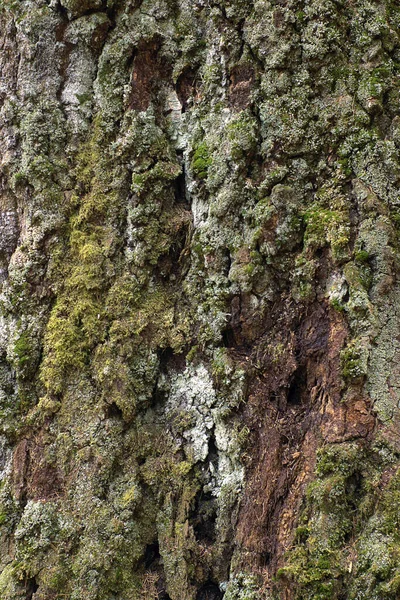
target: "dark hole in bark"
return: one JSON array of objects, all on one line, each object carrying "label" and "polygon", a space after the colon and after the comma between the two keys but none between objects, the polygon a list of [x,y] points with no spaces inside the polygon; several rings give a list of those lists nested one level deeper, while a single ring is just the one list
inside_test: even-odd
[{"label": "dark hole in bark", "polygon": [[168,363],[173,359],[175,354],[173,349],[170,347],[166,347],[164,348],[158,349],[158,354],[160,361],[164,363]]},{"label": "dark hole in bark", "polygon": [[152,407],[161,406],[165,403],[166,397],[165,393],[157,388],[153,391],[153,392],[151,400],[151,405]]},{"label": "dark hole in bark", "polygon": [[215,530],[216,508],[217,510],[216,500],[211,493],[206,493],[201,495],[197,498],[192,521],[196,538],[199,542],[208,543],[212,543],[216,540]]},{"label": "dark hole in bark", "polygon": [[167,253],[163,254],[158,261],[158,274],[164,280],[169,280],[172,276],[174,281],[180,278],[187,267],[189,253],[187,251],[188,242],[190,234],[190,227],[191,219],[188,205],[186,201],[184,190],[180,188],[181,184],[184,188],[184,178],[181,183],[177,182],[175,190],[175,203],[181,208],[177,213],[178,223],[172,239],[172,242]]},{"label": "dark hole in bark", "polygon": [[[191,515],[191,520],[197,540],[206,544],[210,544],[214,543],[216,539],[215,524],[217,513],[217,508],[216,499],[211,492],[201,492],[196,497],[195,505]],[[208,443],[208,454],[207,461],[208,465],[213,464],[215,469],[217,468],[218,454],[218,450],[216,445],[215,436],[213,430]]]},{"label": "dark hole in bark", "polygon": [[[66,8],[59,3],[58,4],[55,10],[62,16],[65,22],[68,22],[68,12]],[[60,41],[62,40],[58,40],[56,41]]]},{"label": "dark hole in bark", "polygon": [[181,372],[185,369],[186,363],[184,354],[176,354],[172,348],[167,347],[159,350],[157,352],[160,362],[160,367],[164,372],[170,368],[175,370]]},{"label": "dark hole in bark", "polygon": [[292,379],[287,396],[287,401],[288,405],[294,405],[294,406],[302,404],[306,393],[307,387],[307,374],[305,368],[299,367],[295,372]]},{"label": "dark hole in bark", "polygon": [[[345,486],[346,495],[348,499],[349,510],[356,512],[358,509],[359,503],[363,495],[363,478],[360,472],[354,472],[347,480]],[[344,540],[347,541],[353,536],[354,532],[352,528],[346,533]]]},{"label": "dark hole in bark", "polygon": [[123,414],[121,409],[113,402],[107,406],[106,413],[106,417],[109,418],[116,418],[121,419],[123,418]]},{"label": "dark hole in bark", "polygon": [[261,566],[266,566],[270,563],[271,557],[271,553],[267,551],[265,551],[261,556]]},{"label": "dark hole in bark", "polygon": [[144,554],[144,565],[147,570],[155,566],[158,562],[160,558],[159,545],[158,542],[147,545]]},{"label": "dark hole in bark", "polygon": [[225,261],[226,263],[225,272],[228,277],[231,268],[232,262],[231,254],[230,253],[228,249],[225,254]]},{"label": "dark hole in bark", "polygon": [[210,462],[217,460],[218,454],[218,450],[216,446],[216,442],[214,432],[213,432],[208,442],[208,457]]},{"label": "dark hole in bark", "polygon": [[185,168],[182,164],[182,173],[176,178],[175,183],[175,200],[177,204],[183,204],[187,205],[186,190]]},{"label": "dark hole in bark", "polygon": [[271,391],[270,394],[269,398],[272,404],[273,403],[277,403],[279,398],[278,397],[277,393],[275,391]]},{"label": "dark hole in bark", "polygon": [[30,578],[26,583],[26,600],[32,600],[33,595],[38,591],[39,586],[37,583],[35,578]]},{"label": "dark hole in bark", "polygon": [[228,326],[222,333],[222,335],[223,345],[228,348],[232,348],[236,347],[236,344],[234,332],[232,328]]},{"label": "dark hole in bark", "polygon": [[[169,595],[166,590],[166,586],[165,575],[162,571],[161,573],[157,583],[157,594],[156,598],[153,599],[156,600],[171,600],[170,596]],[[161,559],[160,562],[162,562]]]},{"label": "dark hole in bark", "polygon": [[197,593],[196,600],[221,600],[224,595],[223,593],[215,583],[209,581],[202,586]]}]

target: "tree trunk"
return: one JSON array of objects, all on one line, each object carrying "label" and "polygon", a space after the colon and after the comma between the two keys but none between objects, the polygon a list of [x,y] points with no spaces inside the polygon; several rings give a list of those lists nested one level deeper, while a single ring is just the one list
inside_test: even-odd
[{"label": "tree trunk", "polygon": [[0,599],[5,600],[396,600],[400,593],[400,4],[387,0],[0,0],[0,470]]}]

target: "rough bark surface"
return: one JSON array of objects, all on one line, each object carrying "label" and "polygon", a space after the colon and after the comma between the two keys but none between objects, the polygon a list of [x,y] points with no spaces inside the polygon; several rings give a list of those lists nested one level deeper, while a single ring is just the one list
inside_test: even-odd
[{"label": "rough bark surface", "polygon": [[393,0],[0,0],[0,600],[396,600],[400,591],[400,4]]}]

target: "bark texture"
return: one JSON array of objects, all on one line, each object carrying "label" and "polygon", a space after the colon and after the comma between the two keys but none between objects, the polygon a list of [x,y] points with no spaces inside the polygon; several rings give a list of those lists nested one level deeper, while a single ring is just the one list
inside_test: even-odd
[{"label": "bark texture", "polygon": [[0,0],[0,599],[9,600],[396,600],[400,595],[400,4],[393,0]]}]

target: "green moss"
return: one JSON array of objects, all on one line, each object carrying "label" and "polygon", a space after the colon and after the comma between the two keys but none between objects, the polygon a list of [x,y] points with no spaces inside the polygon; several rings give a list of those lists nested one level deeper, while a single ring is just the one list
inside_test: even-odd
[{"label": "green moss", "polygon": [[62,529],[62,525],[58,517],[58,508],[55,502],[39,502],[29,501],[25,508],[15,533],[16,541],[16,560],[18,565],[17,571],[20,578],[36,576],[40,569],[44,557],[52,544],[61,541]]},{"label": "green moss", "polygon": [[132,191],[142,197],[146,194],[150,194],[155,198],[157,198],[159,193],[164,191],[166,182],[174,181],[181,173],[181,168],[178,164],[173,162],[159,161],[152,168],[140,173],[134,173],[132,176]]},{"label": "green moss", "polygon": [[339,312],[343,312],[345,311],[345,307],[343,303],[338,299],[336,298],[334,298],[330,300],[330,304],[335,310]]},{"label": "green moss", "polygon": [[383,598],[394,599],[398,598],[400,571],[399,567],[400,547],[399,522],[400,506],[399,483],[399,470],[397,469],[390,478],[388,484],[379,495],[374,510],[374,514],[367,522],[365,529],[360,537],[357,547],[358,559],[355,576],[350,588],[349,599],[354,600],[364,594],[373,600]]},{"label": "green moss", "polygon": [[7,597],[15,598],[17,593],[16,584],[17,577],[16,574],[16,567],[12,564],[7,564],[4,568],[0,574],[0,592],[4,598],[9,598]]},{"label": "green moss", "polygon": [[249,111],[241,111],[238,117],[231,121],[226,128],[226,132],[230,145],[230,153],[232,158],[236,163],[240,163],[244,158],[246,163],[255,154],[257,147],[257,123],[254,117],[250,113]]},{"label": "green moss", "polygon": [[14,354],[16,355],[18,368],[21,369],[30,361],[31,357],[32,348],[30,336],[27,332],[22,332],[19,336],[15,344],[14,349]]},{"label": "green moss", "polygon": [[314,204],[304,212],[304,219],[306,227],[304,238],[305,248],[316,249],[321,248],[329,244],[331,247],[334,258],[341,258],[349,243],[350,230],[348,216],[345,211],[327,209],[318,204]]},{"label": "green moss", "polygon": [[278,571],[278,580],[289,581],[296,598],[300,600],[348,598],[352,600],[362,597],[377,599],[384,597],[395,598],[398,575],[397,560],[399,548],[398,523],[399,485],[398,470],[390,477],[390,481],[382,494],[380,484],[383,473],[393,473],[393,460],[396,464],[398,459],[391,449],[377,445],[371,449],[361,441],[327,445],[318,451],[314,481],[307,487],[306,504],[302,512],[291,549],[288,553],[286,565]]},{"label": "green moss", "polygon": [[359,250],[361,251],[356,252],[355,257],[356,262],[363,264],[367,263],[370,257],[370,255],[367,251],[363,250]]},{"label": "green moss", "polygon": [[347,379],[357,379],[366,375],[365,353],[365,349],[359,340],[352,340],[341,352],[340,357],[343,377]]},{"label": "green moss", "polygon": [[202,143],[198,145],[194,152],[192,159],[191,166],[194,173],[198,178],[203,179],[207,178],[208,169],[212,163],[212,157],[211,159],[209,148],[206,142],[202,142]]},{"label": "green moss", "polygon": [[96,303],[90,298],[85,298],[75,295],[73,308],[70,303],[71,299],[59,299],[53,310],[48,323],[45,339],[45,349],[46,353],[41,370],[41,377],[48,391],[58,393],[62,391],[65,377],[77,369],[82,370],[87,366],[89,358],[89,351],[94,348],[95,343],[99,341],[104,333],[99,322],[103,309],[101,303]]},{"label": "green moss", "polygon": [[313,282],[317,266],[315,261],[307,259],[303,252],[302,254],[295,259],[295,269],[293,278],[292,293],[295,300],[300,301],[308,301],[312,299],[314,295],[314,291]]},{"label": "green moss", "polygon": [[343,444],[319,450],[316,469],[316,480],[307,487],[307,505],[296,533],[294,545],[288,556],[288,564],[278,572],[278,578],[289,580],[294,584],[298,599],[309,599],[316,598],[323,600],[337,598],[343,586],[346,566],[344,558],[343,549],[354,524],[352,518],[355,507],[361,499],[362,493],[357,483],[364,456],[362,449],[358,444]]}]

